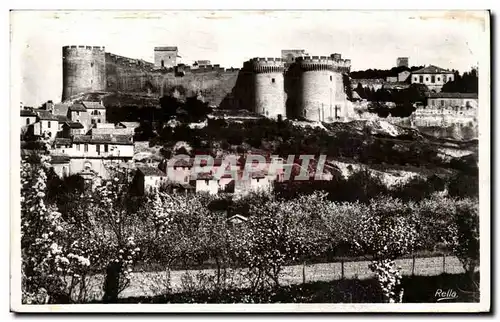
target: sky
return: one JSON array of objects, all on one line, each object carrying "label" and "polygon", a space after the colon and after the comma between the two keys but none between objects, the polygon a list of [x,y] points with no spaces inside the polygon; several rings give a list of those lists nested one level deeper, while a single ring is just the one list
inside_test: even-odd
[{"label": "sky", "polygon": [[254,57],[280,57],[282,49],[304,49],[311,55],[324,56],[340,52],[343,58],[352,59],[351,71],[371,68],[388,69],[395,66],[397,57],[409,57],[410,65],[434,65],[463,72],[478,65],[482,42],[487,35],[485,16],[483,12],[403,11],[159,11],[12,11],[11,16],[11,75],[16,93],[24,105],[37,106],[48,100],[60,102],[62,90],[62,46],[70,45],[105,46],[107,52],[153,62],[153,47],[158,46],[177,46],[183,63],[190,64],[196,60],[208,60],[223,67],[241,67],[244,61]]}]

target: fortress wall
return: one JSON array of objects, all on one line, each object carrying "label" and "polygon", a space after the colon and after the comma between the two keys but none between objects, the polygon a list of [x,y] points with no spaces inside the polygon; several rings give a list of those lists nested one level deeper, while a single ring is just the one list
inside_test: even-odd
[{"label": "fortress wall", "polygon": [[160,97],[171,92],[173,88],[181,86],[187,90],[186,96],[197,95],[199,92],[209,104],[218,106],[228,96],[230,96],[237,82],[240,71],[239,69],[229,70],[218,67],[213,67],[201,69],[193,69],[187,68],[181,73],[176,73],[174,69],[164,70],[156,70],[149,66],[128,63],[114,60],[111,56],[107,55],[106,65],[107,83],[106,91],[114,91],[138,93],[148,93],[154,96]]}]

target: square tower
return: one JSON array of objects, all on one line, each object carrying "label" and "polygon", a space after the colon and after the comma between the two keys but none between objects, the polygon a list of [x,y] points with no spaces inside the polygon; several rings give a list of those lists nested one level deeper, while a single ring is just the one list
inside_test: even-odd
[{"label": "square tower", "polygon": [[168,47],[155,47],[154,50],[154,63],[156,68],[171,68],[177,66],[178,48],[175,46],[170,46]]},{"label": "square tower", "polygon": [[409,58],[407,57],[398,57],[397,60],[397,65],[395,66],[400,67],[409,67]]}]

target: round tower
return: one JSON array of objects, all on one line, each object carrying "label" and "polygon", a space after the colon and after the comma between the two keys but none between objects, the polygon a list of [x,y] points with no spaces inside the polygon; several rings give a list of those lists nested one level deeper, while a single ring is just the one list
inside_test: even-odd
[{"label": "round tower", "polygon": [[276,118],[280,117],[284,119],[286,116],[284,78],[284,61],[280,58],[255,58],[250,61],[251,68],[254,75],[254,104],[253,111],[270,118]]},{"label": "round tower", "polygon": [[347,116],[346,104],[347,104],[342,75],[345,67],[345,62],[337,55],[329,57],[325,56],[298,57],[296,63],[300,68],[298,95],[298,115],[310,121],[333,122]]},{"label": "round tower", "polygon": [[62,101],[66,100],[74,95],[87,92],[106,90],[106,76],[105,53],[105,48],[97,46],[65,46],[62,48],[63,64],[63,84]]}]

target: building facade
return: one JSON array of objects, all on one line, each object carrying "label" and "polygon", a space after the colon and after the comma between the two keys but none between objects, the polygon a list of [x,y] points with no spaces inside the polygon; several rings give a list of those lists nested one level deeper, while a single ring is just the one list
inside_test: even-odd
[{"label": "building facade", "polygon": [[154,64],[155,68],[163,69],[164,68],[172,68],[177,66],[178,47],[174,46],[168,46],[164,47],[154,47]]},{"label": "building facade", "polygon": [[415,71],[411,73],[411,84],[423,84],[427,86],[431,91],[436,92],[440,92],[444,84],[445,84],[454,80],[454,73],[450,71],[433,65],[428,66],[423,68]]}]

